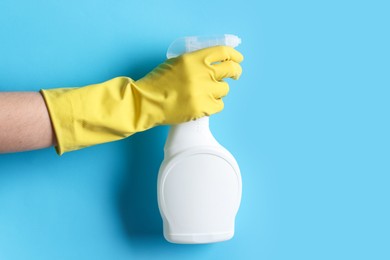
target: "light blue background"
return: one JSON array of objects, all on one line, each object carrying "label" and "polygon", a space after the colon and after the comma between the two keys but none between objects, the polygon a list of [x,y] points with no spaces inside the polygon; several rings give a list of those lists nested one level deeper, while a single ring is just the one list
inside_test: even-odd
[{"label": "light blue background", "polygon": [[232,241],[210,245],[176,245],[167,243],[162,236],[162,226],[156,202],[156,181],[168,127],[159,127],[124,140],[69,153],[59,158],[52,148],[38,151],[0,155],[0,260],[43,259],[343,259],[390,259],[389,192],[390,180],[390,104],[389,4],[385,1],[241,1],[222,0],[170,1],[142,1],[60,0],[54,1],[0,0],[0,91],[37,91],[41,88],[80,86],[100,82],[122,74],[138,79],[164,60],[166,50],[171,41],[182,36],[233,33],[244,39],[239,49],[245,56],[243,77],[237,82],[231,81],[231,92],[225,100],[225,111],[212,117],[211,127],[216,138],[236,156],[242,170],[243,184],[242,204],[236,220],[236,235]]}]

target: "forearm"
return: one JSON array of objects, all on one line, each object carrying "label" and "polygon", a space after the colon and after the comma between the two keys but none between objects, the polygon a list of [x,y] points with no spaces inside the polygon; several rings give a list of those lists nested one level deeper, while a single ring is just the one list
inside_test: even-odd
[{"label": "forearm", "polygon": [[52,127],[50,118],[43,98],[39,92],[0,92],[0,153],[15,152],[19,151],[32,150],[49,147],[56,144],[55,134]]}]

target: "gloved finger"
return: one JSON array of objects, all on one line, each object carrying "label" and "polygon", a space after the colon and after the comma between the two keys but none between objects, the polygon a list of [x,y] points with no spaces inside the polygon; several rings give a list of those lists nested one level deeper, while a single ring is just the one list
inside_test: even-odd
[{"label": "gloved finger", "polygon": [[204,58],[205,61],[210,64],[216,62],[226,61],[231,60],[235,62],[240,63],[243,59],[243,55],[239,52],[233,48],[228,46],[215,46],[213,47],[205,48],[197,51],[193,53],[199,55]]},{"label": "gloved finger", "polygon": [[229,87],[228,83],[224,82],[218,82],[218,83],[214,85],[213,89],[211,90],[212,94],[215,99],[219,99],[226,96],[227,95],[229,91]]},{"label": "gloved finger", "polygon": [[237,62],[231,61],[225,61],[220,63],[212,65],[210,66],[213,68],[215,75],[215,79],[219,81],[223,80],[225,78],[232,78],[237,80],[240,76],[242,72],[242,68],[241,67]]},{"label": "gloved finger", "polygon": [[212,107],[211,108],[210,115],[213,114],[217,113],[223,110],[224,108],[224,104],[222,100],[223,99],[214,99],[214,103]]}]

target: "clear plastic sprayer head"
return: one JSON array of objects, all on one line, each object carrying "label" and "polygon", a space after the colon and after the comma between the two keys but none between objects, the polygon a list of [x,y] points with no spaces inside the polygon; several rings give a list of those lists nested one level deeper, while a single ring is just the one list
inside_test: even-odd
[{"label": "clear plastic sprayer head", "polygon": [[172,58],[178,56],[187,52],[190,52],[209,47],[221,45],[228,46],[235,48],[241,43],[241,39],[235,35],[227,34],[222,35],[208,36],[196,36],[186,37],[180,38],[174,41],[169,47],[167,51],[167,58]]}]

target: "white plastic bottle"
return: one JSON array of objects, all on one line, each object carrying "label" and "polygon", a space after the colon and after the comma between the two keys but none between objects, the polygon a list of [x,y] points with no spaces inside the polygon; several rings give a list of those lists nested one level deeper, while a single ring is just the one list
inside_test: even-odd
[{"label": "white plastic bottle", "polygon": [[[227,240],[233,237],[235,217],[241,201],[241,174],[237,163],[233,156],[222,146],[215,139],[209,129],[209,116],[203,118],[177,125],[171,127],[164,149],[164,160],[161,165],[158,177],[158,204],[163,221],[164,235],[167,240],[174,243],[185,243],[192,244],[217,242]],[[188,52],[207,47],[218,45],[226,45],[235,47],[242,41],[235,35],[223,35],[222,36],[200,37],[187,37],[176,40],[172,43],[167,52],[167,57],[170,58]]]}]

